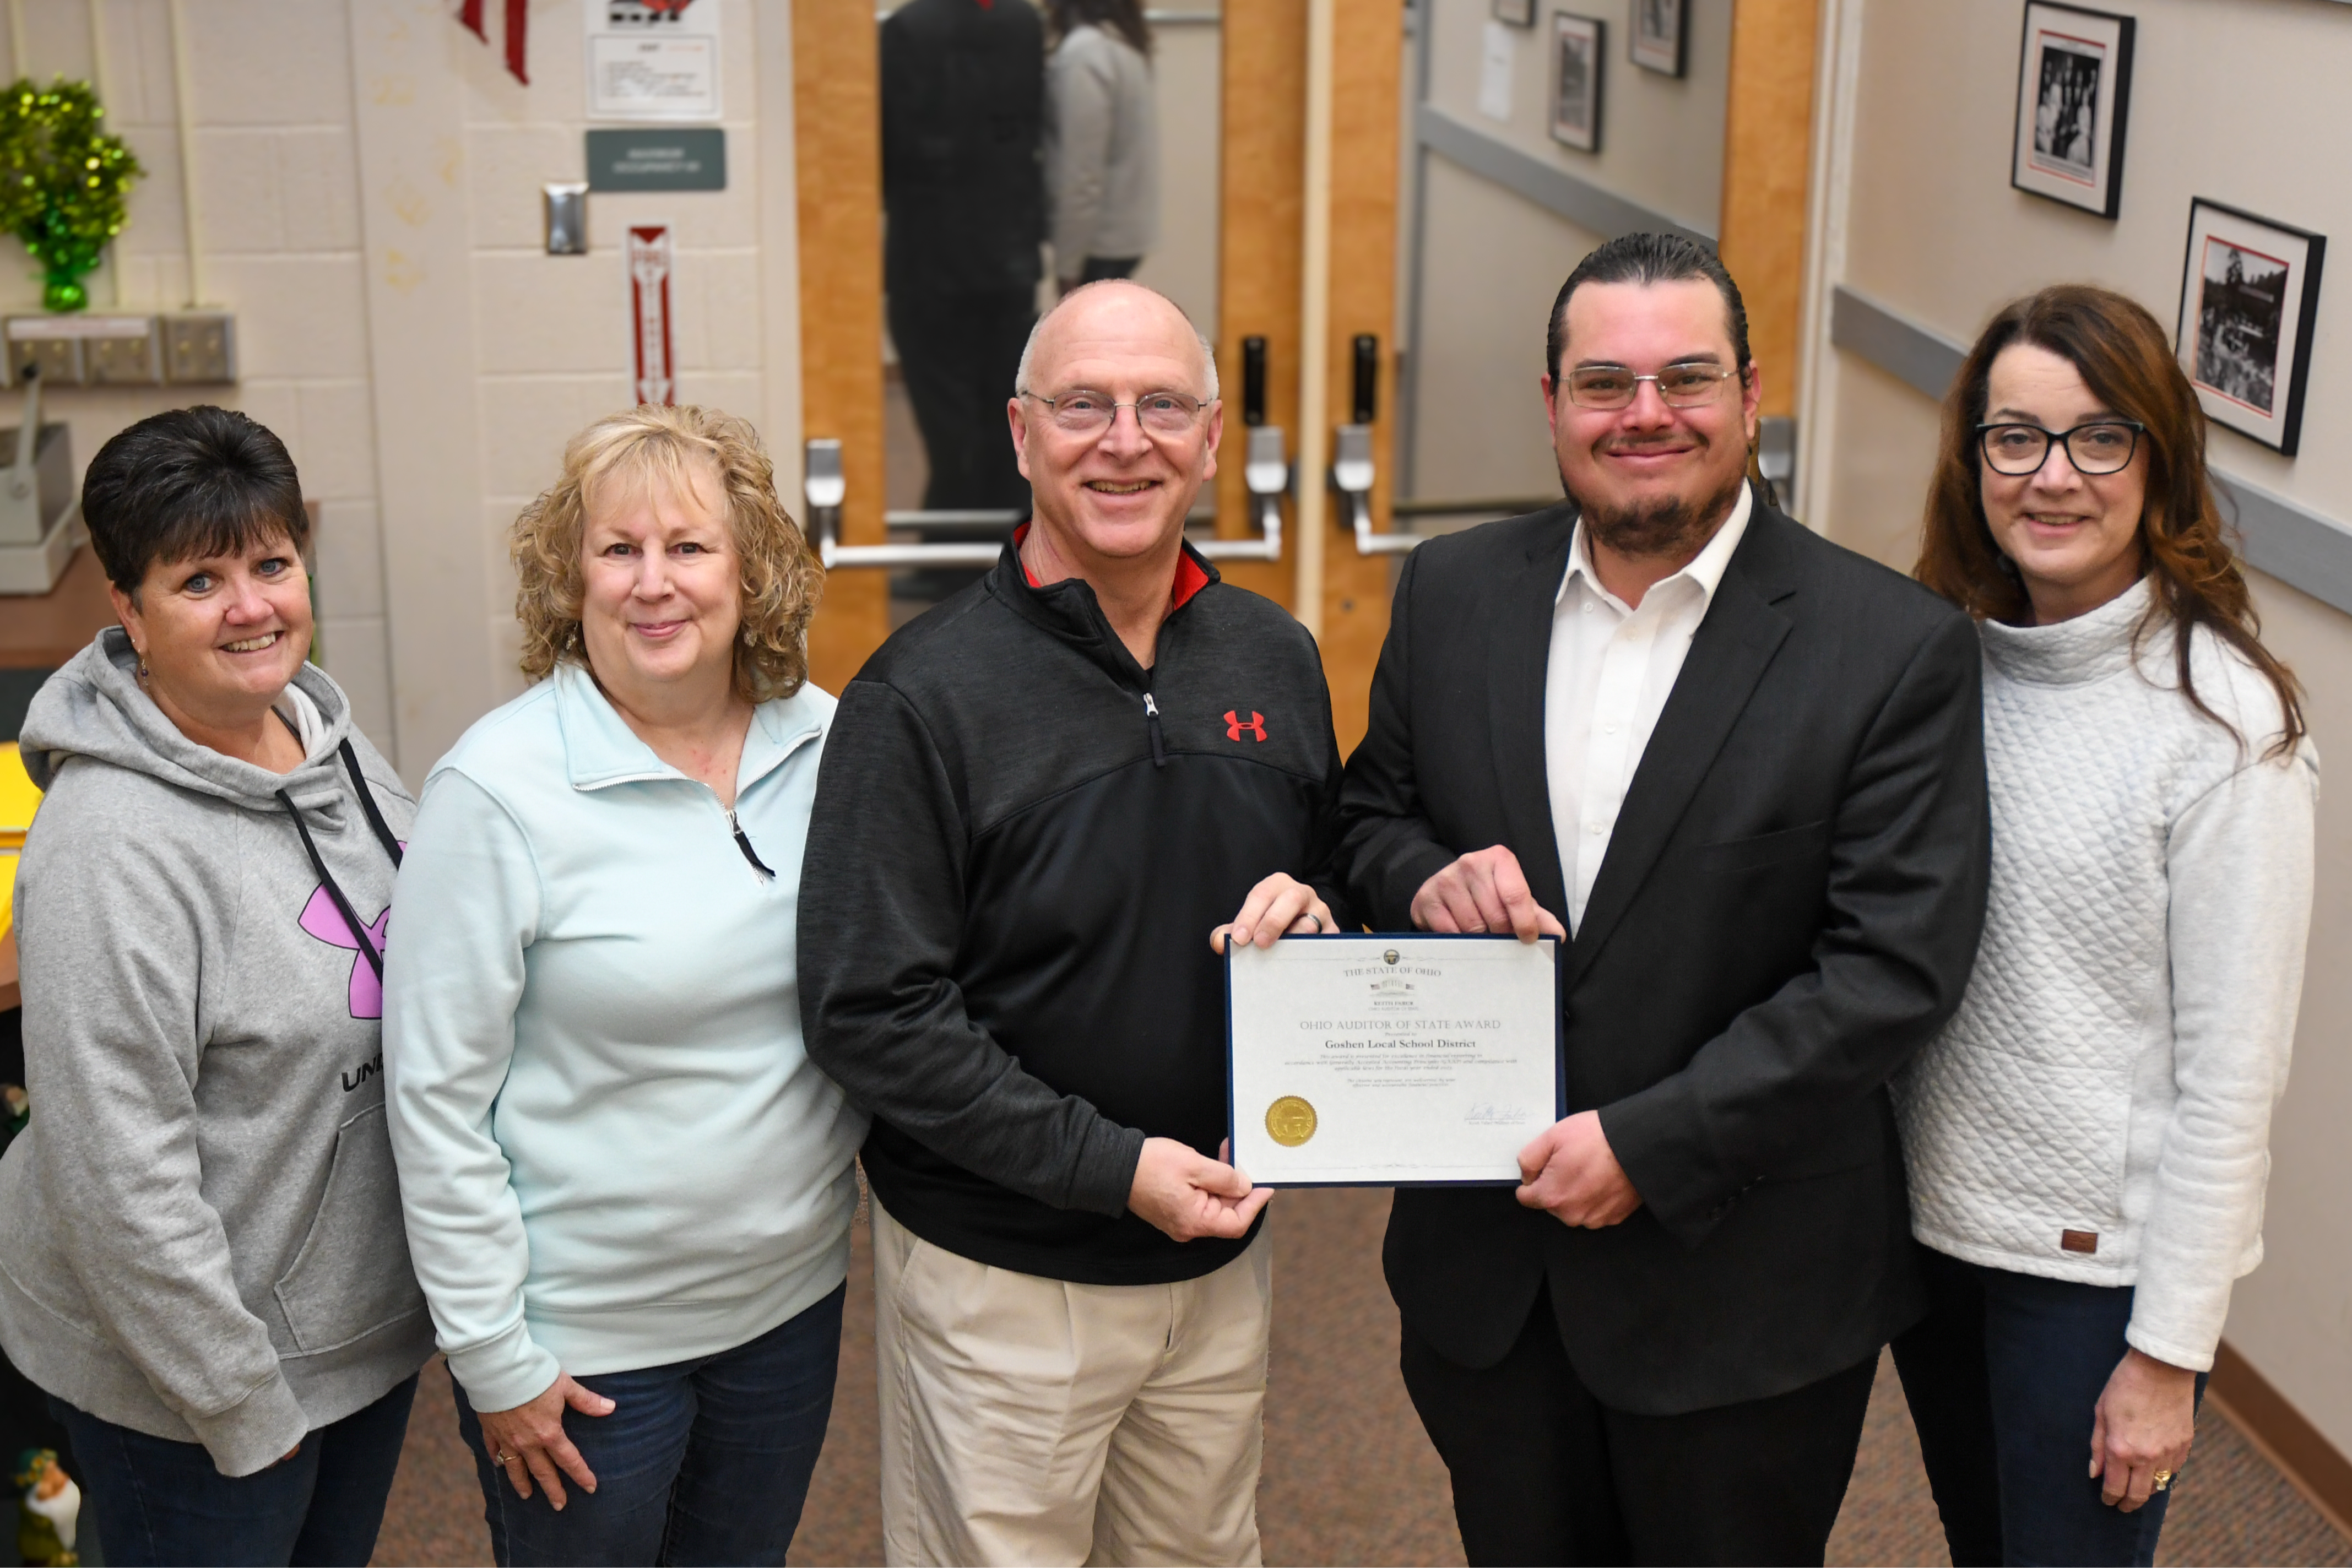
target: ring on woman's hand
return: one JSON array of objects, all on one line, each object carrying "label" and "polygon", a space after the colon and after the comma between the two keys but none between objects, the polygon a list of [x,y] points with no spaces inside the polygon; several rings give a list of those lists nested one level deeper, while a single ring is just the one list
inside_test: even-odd
[{"label": "ring on woman's hand", "polygon": [[2152,1490],[2157,1492],[2168,1491],[2175,1477],[2176,1471],[2169,1469],[2163,1469],[2154,1472],[2151,1478]]},{"label": "ring on woman's hand", "polygon": [[512,1463],[517,1457],[502,1448],[497,1456],[496,1461],[499,1465],[503,1466]]}]

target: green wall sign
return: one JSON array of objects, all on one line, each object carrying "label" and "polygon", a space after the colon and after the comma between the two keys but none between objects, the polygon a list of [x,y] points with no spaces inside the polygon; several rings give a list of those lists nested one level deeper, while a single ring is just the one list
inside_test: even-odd
[{"label": "green wall sign", "polygon": [[648,127],[630,130],[593,130],[586,132],[586,161],[591,191],[723,191],[727,183],[725,131],[716,128],[684,129]]}]

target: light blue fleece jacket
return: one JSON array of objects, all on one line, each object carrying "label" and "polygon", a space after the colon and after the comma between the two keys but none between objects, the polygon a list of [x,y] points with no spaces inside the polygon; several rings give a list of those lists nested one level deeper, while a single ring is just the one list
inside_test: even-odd
[{"label": "light blue fleece jacket", "polygon": [[384,1046],[390,1125],[411,1249],[447,1361],[476,1408],[505,1409],[536,1397],[557,1377],[664,1365],[744,1344],[821,1300],[845,1280],[864,1117],[805,1057],[800,1035],[795,950],[797,886],[831,696],[813,686],[755,709],[738,774],[737,820],[770,876],[752,867],[713,790],[665,764],[629,729],[583,669],[569,664],[476,724],[429,774],[393,904],[398,937],[385,974]]}]

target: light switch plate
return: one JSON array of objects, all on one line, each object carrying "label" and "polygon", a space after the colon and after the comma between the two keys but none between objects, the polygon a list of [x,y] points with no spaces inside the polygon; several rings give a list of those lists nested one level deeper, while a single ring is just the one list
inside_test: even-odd
[{"label": "light switch plate", "polygon": [[546,253],[552,256],[583,256],[589,253],[587,220],[588,184],[582,183],[549,183],[542,187]]},{"label": "light switch plate", "polygon": [[163,363],[165,381],[176,384],[233,383],[236,379],[235,318],[229,312],[194,310],[168,314],[163,317]]},{"label": "light switch plate", "polygon": [[89,383],[95,385],[155,385],[163,381],[160,332],[154,317],[112,319],[113,331],[84,337],[85,372]]},{"label": "light switch plate", "polygon": [[79,386],[85,381],[84,344],[80,334],[58,329],[49,318],[38,316],[8,317],[0,331],[5,337],[6,384],[12,387],[21,382],[21,373],[27,366],[37,369],[45,387]]}]

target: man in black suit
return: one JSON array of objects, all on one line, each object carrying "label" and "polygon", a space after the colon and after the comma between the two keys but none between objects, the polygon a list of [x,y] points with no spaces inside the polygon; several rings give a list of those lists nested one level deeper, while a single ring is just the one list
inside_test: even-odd
[{"label": "man in black suit", "polygon": [[929,461],[925,508],[1027,508],[1030,495],[1005,435],[1005,406],[1035,313],[1045,214],[1041,150],[1045,57],[1043,25],[1035,6],[1022,0],[913,0],[894,11],[879,30],[884,201],[888,219],[884,266],[890,331]]},{"label": "man in black suit", "polygon": [[1737,287],[1711,252],[1671,235],[1637,235],[1602,246],[1571,273],[1554,307],[1543,383],[1568,503],[1423,545],[1406,562],[1371,693],[1370,731],[1347,768],[1343,800],[1350,887],[1376,928],[1560,935],[1568,1116],[1523,1151],[1521,1187],[1400,1189],[1383,1248],[1410,1393],[1453,1479],[1458,1522],[1472,1563],[1820,1563],[1853,1463],[1879,1349],[1922,1310],[1886,1080],[1956,1008],[1971,968],[1986,894],[1989,837],[1976,637],[1968,617],[1905,579],[1809,533],[1746,478],[1761,390]]}]

